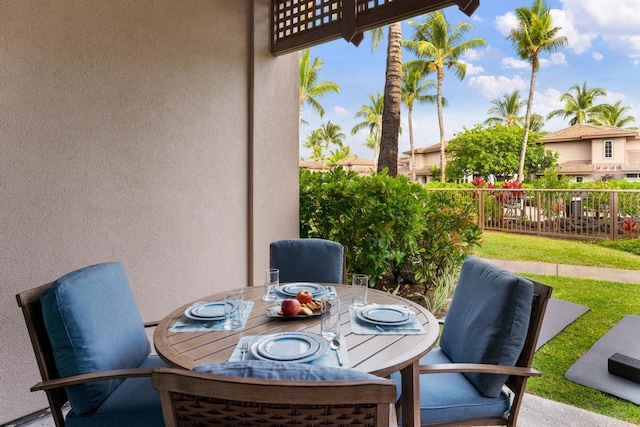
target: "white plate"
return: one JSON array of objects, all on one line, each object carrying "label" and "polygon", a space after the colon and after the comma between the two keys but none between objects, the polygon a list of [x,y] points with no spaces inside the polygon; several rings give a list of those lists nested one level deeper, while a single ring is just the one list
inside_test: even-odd
[{"label": "white plate", "polygon": [[413,312],[404,307],[389,305],[377,305],[360,308],[356,310],[356,317],[364,322],[381,325],[402,325],[413,321],[417,315]]},{"label": "white plate", "polygon": [[325,354],[329,347],[328,341],[318,335],[302,331],[293,331],[274,334],[263,337],[251,346],[251,353],[256,359],[275,361],[305,362],[313,360]]},{"label": "white plate", "polygon": [[[225,301],[221,300],[222,301],[203,302],[195,304],[187,308],[184,313],[185,317],[194,320],[208,321],[215,320],[222,320],[225,316]],[[240,303],[233,301],[227,302],[233,306],[232,310],[234,311],[238,309]]]},{"label": "white plate", "polygon": [[323,294],[329,292],[326,286],[315,283],[303,282],[297,282],[280,286],[279,291],[283,294],[294,297],[302,290],[306,290],[310,291],[313,295],[315,300],[317,295]]}]

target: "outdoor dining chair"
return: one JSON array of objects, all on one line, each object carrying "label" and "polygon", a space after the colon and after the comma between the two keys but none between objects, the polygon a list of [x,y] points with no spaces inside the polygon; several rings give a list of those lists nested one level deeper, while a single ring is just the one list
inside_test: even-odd
[{"label": "outdoor dining chair", "polygon": [[311,238],[299,238],[274,241],[270,245],[270,267],[280,269],[279,277],[280,283],[304,282],[302,281],[327,283],[346,284],[345,249],[342,244],[330,240]]},{"label": "outdoor dining chair", "polygon": [[[150,355],[150,346],[144,326],[155,326],[157,322],[143,323],[121,263],[104,263],[87,267],[70,273],[55,281],[16,295],[18,303],[22,310],[41,376],[42,381],[32,387],[31,391],[45,391],[56,426],[106,426],[164,426],[158,393],[152,388],[150,376],[153,368],[167,365],[154,355]],[[62,408],[68,401],[71,408],[65,419]]]},{"label": "outdoor dining chair", "polygon": [[[474,257],[468,257],[464,262],[449,310],[446,316],[440,340],[440,347],[433,350],[421,359],[419,384],[421,425],[500,425],[515,426],[528,377],[541,375],[531,365],[544,315],[552,289],[545,285],[520,277]],[[402,393],[411,393],[413,388],[410,384],[403,384]],[[400,375],[396,373],[391,376],[400,382]]]},{"label": "outdoor dining chair", "polygon": [[276,425],[281,427],[307,425],[357,425],[374,427],[397,425],[394,406],[396,387],[393,381],[353,370],[340,368],[317,366],[299,363],[250,360],[201,366],[194,368],[198,372],[171,368],[157,368],[152,373],[153,386],[159,390],[166,427],[198,425],[202,426],[227,425],[257,426]]}]

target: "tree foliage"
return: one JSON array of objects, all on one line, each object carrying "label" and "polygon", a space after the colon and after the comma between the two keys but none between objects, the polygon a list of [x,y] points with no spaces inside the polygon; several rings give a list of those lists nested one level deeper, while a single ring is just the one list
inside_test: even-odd
[{"label": "tree foliage", "polygon": [[[491,173],[498,180],[510,180],[518,170],[519,164],[519,154],[524,129],[518,126],[507,126],[499,124],[488,127],[479,125],[456,135],[449,143],[448,150],[451,157],[448,171],[454,179],[470,175],[479,176],[487,179]],[[528,176],[535,173],[541,173],[557,164],[557,154],[549,150],[545,150],[543,145],[539,143],[541,139],[541,134],[532,131],[525,158],[525,175]]]},{"label": "tree foliage", "polygon": [[441,149],[440,157],[441,177],[441,182],[445,181],[446,162],[444,132],[444,122],[442,109],[443,105],[442,99],[443,93],[442,89],[445,70],[451,70],[460,80],[464,79],[466,72],[466,63],[461,60],[462,55],[472,49],[486,45],[486,41],[481,38],[476,38],[464,40],[465,35],[474,27],[469,23],[460,21],[453,29],[443,13],[439,11],[427,14],[423,24],[416,21],[409,21],[409,24],[416,27],[413,39],[404,43],[407,49],[415,54],[418,59],[411,61],[407,61],[407,66],[413,70],[420,70],[425,74],[431,71],[435,72],[437,81],[436,102],[437,107]]},{"label": "tree foliage", "polygon": [[515,12],[518,24],[516,28],[512,29],[508,36],[521,59],[525,60],[531,64],[531,76],[524,125],[524,131],[521,144],[518,172],[518,179],[521,183],[524,178],[524,167],[530,130],[533,101],[537,74],[540,64],[539,55],[543,52],[553,52],[565,46],[569,42],[565,36],[559,36],[560,27],[554,27],[550,12],[544,0],[535,0],[531,8],[522,7],[517,8]]},{"label": "tree foliage", "polygon": [[323,64],[321,60],[316,57],[311,60],[310,55],[310,49],[304,49],[302,53],[299,65],[299,119],[301,123],[305,121],[302,120],[302,114],[305,103],[309,105],[318,113],[321,118],[324,116],[324,110],[317,98],[318,98],[330,92],[340,93],[340,87],[334,83],[329,81],[318,81],[319,71]]}]

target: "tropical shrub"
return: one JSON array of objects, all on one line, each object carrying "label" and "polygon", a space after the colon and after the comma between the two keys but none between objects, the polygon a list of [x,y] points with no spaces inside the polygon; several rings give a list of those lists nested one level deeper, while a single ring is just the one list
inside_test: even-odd
[{"label": "tropical shrub", "polygon": [[397,291],[403,283],[410,282],[419,286],[423,295],[435,288],[443,277],[457,271],[465,256],[469,254],[480,239],[480,232],[472,207],[472,203],[456,200],[441,192],[426,191],[424,187],[401,176],[392,178],[384,172],[365,177],[337,168],[325,173],[313,173],[302,169],[300,173],[300,237],[319,237],[341,242],[347,249],[347,268],[349,273],[364,273],[370,276],[373,283],[391,277]]}]

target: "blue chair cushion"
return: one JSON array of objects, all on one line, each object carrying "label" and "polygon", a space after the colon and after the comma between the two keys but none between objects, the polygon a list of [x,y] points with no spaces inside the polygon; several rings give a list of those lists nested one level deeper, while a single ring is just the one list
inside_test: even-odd
[{"label": "blue chair cushion", "polygon": [[228,362],[213,364],[206,364],[195,366],[192,370],[196,372],[203,372],[221,376],[279,380],[315,381],[330,380],[378,380],[381,378],[374,375],[350,369],[313,365],[301,363],[282,362],[276,361],[248,360],[249,361]]},{"label": "blue chair cushion", "polygon": [[[522,351],[527,334],[533,297],[533,283],[475,257],[468,257],[464,262],[451,304],[446,317],[440,341],[440,348],[454,363],[484,363],[511,366],[515,365]],[[476,386],[481,393],[488,397],[498,397],[507,378],[507,375],[464,373],[469,381]]]},{"label": "blue chair cushion", "polygon": [[[131,292],[123,267],[120,263],[104,263],[87,267],[70,273],[60,278],[48,289],[42,293],[41,299],[43,318],[52,347],[58,371],[61,377],[115,369],[137,368],[146,360],[150,352],[150,346],[137,305]],[[66,387],[69,401],[75,413],[80,415],[89,413],[97,409],[102,403],[120,384],[123,380],[108,380]]]},{"label": "blue chair cushion", "polygon": [[301,239],[292,239],[275,241],[270,244],[270,267],[280,269],[279,281],[283,283],[299,282],[303,281],[331,283],[343,283],[343,261],[344,247],[339,243],[322,239],[305,238]]},{"label": "blue chair cushion", "polygon": [[[75,414],[75,408],[66,416],[65,427],[101,427],[124,426],[150,427],[163,426],[164,422],[158,392],[153,387],[150,378],[128,378],[121,383],[108,397],[96,411],[83,415]],[[139,368],[168,367],[158,356],[150,355]]]},{"label": "blue chair cushion", "polygon": [[[421,425],[427,425],[450,422],[459,422],[478,419],[499,418],[505,415],[510,410],[510,400],[508,395],[504,392],[499,393],[497,397],[485,397],[462,373],[447,373],[443,374],[420,374],[420,409]],[[420,365],[443,363],[451,363],[450,359],[439,349],[434,349],[420,360]],[[390,376],[398,384],[402,383],[400,373],[396,372]],[[401,386],[396,388],[401,391]]]}]

